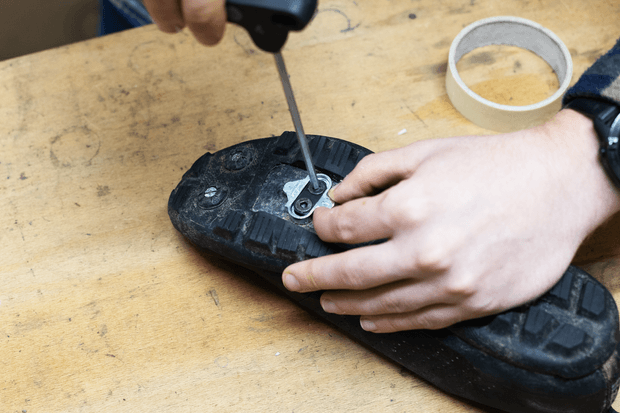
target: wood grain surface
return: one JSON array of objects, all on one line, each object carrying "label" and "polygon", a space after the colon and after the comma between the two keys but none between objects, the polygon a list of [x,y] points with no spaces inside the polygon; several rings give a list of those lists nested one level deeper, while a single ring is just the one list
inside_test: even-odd
[{"label": "wood grain surface", "polygon": [[[174,230],[167,216],[167,198],[185,171],[200,155],[246,140],[281,134],[293,128],[272,56],[258,51],[243,30],[229,25],[222,45],[210,49],[198,45],[187,31],[167,36],[151,26],[6,61],[0,65],[0,412],[307,412],[332,411],[423,412],[489,412],[493,411],[447,395],[305,313],[295,305],[253,281],[253,274],[199,253]],[[450,42],[464,26],[480,19],[500,15],[514,15],[534,20],[556,33],[570,49],[574,62],[574,80],[620,37],[617,21],[620,5],[610,1],[548,0],[465,1],[409,0],[323,0],[314,21],[304,32],[292,34],[283,52],[307,133],[339,137],[379,151],[400,147],[417,140],[469,134],[493,133],[471,124],[454,110],[445,93],[444,78]],[[553,74],[534,56],[507,48],[493,51],[475,51],[460,65],[471,86],[502,103],[539,98],[531,94],[553,89]],[[579,260],[620,299],[617,225],[604,228],[582,249]]]}]

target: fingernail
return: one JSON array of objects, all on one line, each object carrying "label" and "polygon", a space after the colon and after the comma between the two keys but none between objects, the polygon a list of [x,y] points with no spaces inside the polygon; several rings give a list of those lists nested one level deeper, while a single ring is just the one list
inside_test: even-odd
[{"label": "fingernail", "polygon": [[367,331],[375,331],[377,327],[376,327],[375,323],[369,320],[367,320],[361,319],[360,322],[362,328]]},{"label": "fingernail", "polygon": [[293,291],[297,291],[300,289],[300,285],[296,277],[289,273],[286,273],[284,277],[284,284],[287,289]]},{"label": "fingernail", "polygon": [[334,196],[335,190],[337,186],[337,185],[333,187],[328,191],[328,196],[333,202],[334,200]]},{"label": "fingernail", "polygon": [[335,304],[330,300],[324,299],[326,300],[322,300],[321,303],[323,310],[329,313],[336,313],[337,311]]}]

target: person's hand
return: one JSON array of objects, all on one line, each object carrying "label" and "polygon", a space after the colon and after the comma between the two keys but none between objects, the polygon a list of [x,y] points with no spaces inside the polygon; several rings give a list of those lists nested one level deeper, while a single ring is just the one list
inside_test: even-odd
[{"label": "person's hand", "polygon": [[386,242],[294,264],[285,269],[282,280],[288,289],[301,292],[328,290],[320,297],[324,311],[341,314],[361,315],[362,328],[376,332],[442,328],[460,321],[496,313],[522,304],[539,296],[555,284],[567,268],[577,248],[587,235],[620,208],[620,197],[599,164],[597,139],[590,120],[574,111],[566,110],[541,127],[504,135],[449,138],[417,142],[401,149],[367,156],[330,194],[338,205],[332,209],[320,208],[314,212],[314,225],[318,235],[326,242],[357,243],[386,238]]},{"label": "person's hand", "polygon": [[187,25],[198,41],[205,45],[214,45],[218,43],[223,36],[226,22],[226,14],[224,0],[144,0],[144,4],[153,20],[162,31],[169,33],[176,33]]}]

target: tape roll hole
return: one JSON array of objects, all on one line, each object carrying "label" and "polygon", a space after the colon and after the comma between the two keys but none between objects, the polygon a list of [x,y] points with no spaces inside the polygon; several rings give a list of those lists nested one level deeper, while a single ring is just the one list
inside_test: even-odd
[{"label": "tape roll hole", "polygon": [[[452,104],[463,116],[475,124],[484,128],[501,132],[509,132],[541,124],[552,117],[561,107],[561,98],[570,85],[572,70],[572,61],[570,53],[562,41],[553,33],[539,24],[523,18],[511,16],[497,16],[475,22],[461,30],[452,43],[449,53],[446,77],[446,90]],[[463,63],[480,61],[495,62],[503,62],[496,55],[485,53],[483,47],[512,46],[513,48],[528,50],[543,59],[554,71],[560,86],[551,96],[532,104],[516,104],[515,100],[516,96],[528,96],[528,93],[509,93],[501,99],[507,100],[506,104],[487,99],[474,92],[463,80],[456,65],[469,53],[477,58],[465,58]],[[513,54],[519,57],[508,64],[503,70],[508,70],[513,81],[518,68],[524,66],[524,61],[535,61],[534,57],[525,58],[527,52],[518,51]],[[491,79],[501,79],[498,73],[485,80],[479,79],[470,82],[484,94]],[[530,80],[535,78],[534,89],[540,83],[539,76],[533,76]],[[523,89],[528,82],[519,82],[517,87]],[[495,91],[493,99],[499,100],[501,95]],[[549,87],[542,89],[549,91]]]},{"label": "tape roll hole", "polygon": [[543,59],[535,53],[517,46],[505,45],[490,45],[479,47],[463,55],[456,65],[459,74],[464,83],[475,93],[483,98],[502,105],[519,106],[531,105],[551,97],[560,87],[558,78],[552,67]]}]

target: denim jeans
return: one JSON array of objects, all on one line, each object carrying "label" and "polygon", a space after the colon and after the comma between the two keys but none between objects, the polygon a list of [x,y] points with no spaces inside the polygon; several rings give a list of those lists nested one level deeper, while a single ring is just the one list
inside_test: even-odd
[{"label": "denim jeans", "polygon": [[100,20],[98,33],[100,36],[152,23],[152,21],[146,9],[140,0],[100,0]]}]

